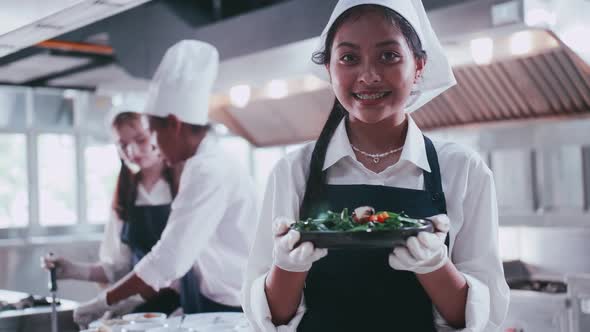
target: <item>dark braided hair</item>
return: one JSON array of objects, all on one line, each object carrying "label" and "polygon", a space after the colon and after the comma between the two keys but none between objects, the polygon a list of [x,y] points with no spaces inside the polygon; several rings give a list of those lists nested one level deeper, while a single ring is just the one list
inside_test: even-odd
[{"label": "dark braided hair", "polygon": [[[316,143],[311,157],[309,173],[307,180],[305,193],[300,208],[300,219],[311,217],[315,217],[321,211],[325,188],[326,178],[326,173],[322,170],[324,163],[327,150],[329,143],[335,131],[342,119],[348,116],[348,112],[343,107],[336,97],[332,109]],[[316,52],[312,55],[312,61],[319,65],[329,65],[331,58],[331,49],[336,34],[338,30],[343,23],[349,20],[358,18],[366,12],[373,11],[379,12],[386,19],[392,22],[392,24],[400,29],[412,51],[416,60],[426,60],[426,53],[423,49],[419,36],[410,23],[402,16],[390,8],[378,5],[367,4],[352,7],[347,10],[336,19],[330,28],[327,33],[325,42],[323,46],[323,50]]]}]

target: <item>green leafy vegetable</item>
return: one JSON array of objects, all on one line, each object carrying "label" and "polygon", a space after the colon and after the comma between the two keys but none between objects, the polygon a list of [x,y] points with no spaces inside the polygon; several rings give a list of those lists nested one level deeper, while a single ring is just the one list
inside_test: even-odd
[{"label": "green leafy vegetable", "polygon": [[[339,231],[362,232],[367,232],[385,230],[393,230],[405,227],[419,227],[424,226],[422,220],[410,218],[406,215],[387,211],[381,211],[374,213],[371,211],[369,215],[362,218],[358,218],[350,214],[346,208],[339,213],[328,211],[319,215],[317,218],[310,218],[296,222],[291,227],[298,231]],[[362,207],[365,208],[373,209],[369,207]]]}]

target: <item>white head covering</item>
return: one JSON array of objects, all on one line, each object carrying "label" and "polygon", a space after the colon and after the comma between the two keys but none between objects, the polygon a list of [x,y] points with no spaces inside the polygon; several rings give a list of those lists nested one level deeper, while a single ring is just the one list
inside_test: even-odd
[{"label": "white head covering", "polygon": [[[108,133],[112,129],[113,123],[115,119],[119,114],[127,112],[131,112],[135,113],[142,114],[145,108],[145,98],[143,94],[139,95],[133,94],[122,94],[117,96],[113,96],[113,101],[116,97],[120,100],[106,113],[104,120],[104,124]],[[142,124],[148,128],[146,119],[142,116]]]},{"label": "white head covering", "polygon": [[[115,119],[119,114],[129,112],[137,114],[142,115],[141,107],[137,107],[138,105],[130,103],[124,103],[114,107],[109,111],[105,117],[104,122],[106,128],[109,133],[112,133],[113,127],[113,123]],[[124,156],[124,152],[119,145],[117,141],[116,143],[118,152],[121,159],[133,174],[138,173],[142,168],[128,159]],[[140,121],[143,128],[148,129],[149,125],[145,116],[141,116]],[[158,147],[155,141],[155,136],[151,135],[150,137],[151,143],[154,147]],[[112,135],[109,135],[114,142],[115,138],[113,135]]]},{"label": "white head covering", "polygon": [[[118,106],[112,108],[105,117],[104,122],[105,126],[108,131],[112,130],[114,121],[117,116],[122,113],[136,113],[142,116],[142,110],[129,107],[124,107]],[[149,128],[148,122],[145,116],[140,117],[141,124],[145,129]]]},{"label": "white head covering", "polygon": [[218,71],[219,55],[215,47],[207,43],[194,40],[183,40],[169,48],[163,58],[150,84],[144,113],[162,117],[172,114],[176,116],[183,122],[198,125],[208,124],[209,98]]},{"label": "white head covering", "polygon": [[[340,0],[334,9],[328,23],[324,29],[320,37],[320,45],[318,50],[323,50],[327,33],[336,19],[344,12],[350,8],[360,5],[369,4],[379,5],[390,8],[405,18],[412,26],[417,33],[427,54],[427,62],[421,77],[413,91],[405,107],[405,111],[409,113],[419,108],[449,88],[456,84],[456,82],[450,65],[437,37],[432,28],[421,0],[376,0],[372,1],[362,0]],[[323,70],[321,75],[324,79],[328,79],[327,73]]]}]

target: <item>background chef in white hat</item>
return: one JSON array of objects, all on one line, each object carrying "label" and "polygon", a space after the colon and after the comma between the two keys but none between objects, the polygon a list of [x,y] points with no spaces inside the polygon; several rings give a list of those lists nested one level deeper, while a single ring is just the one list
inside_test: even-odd
[{"label": "background chef in white hat", "polygon": [[151,83],[145,112],[149,115],[150,128],[156,136],[157,145],[166,161],[172,165],[185,163],[181,178],[178,192],[172,204],[172,211],[160,240],[145,257],[135,265],[134,270],[121,281],[75,311],[74,319],[82,326],[99,317],[113,305],[138,294],[145,298],[191,271],[188,276],[181,279],[180,291],[182,308],[187,313],[225,311],[241,311],[239,297],[242,278],[256,215],[255,195],[250,176],[220,149],[213,134],[209,132],[208,108],[210,94],[218,69],[218,52],[212,45],[197,41],[185,40],[174,45],[166,53]]},{"label": "background chef in white hat", "polygon": [[[509,296],[497,247],[498,215],[492,173],[478,154],[454,143],[432,141],[423,135],[409,114],[456,83],[451,70],[420,0],[361,1],[340,0],[321,36],[322,45],[313,58],[326,72],[336,97],[334,106],[318,140],[288,155],[278,163],[270,177],[246,274],[243,303],[248,318],[258,331],[438,331],[460,329],[466,331],[496,331],[503,320],[508,306]],[[330,250],[315,248],[309,241],[295,246],[301,234],[288,228],[293,221],[316,216],[325,209],[335,211],[350,210],[363,205],[373,206],[377,211],[405,212],[412,217],[433,219],[435,234],[423,232],[408,239],[405,246],[392,249],[350,249]]]},{"label": "background chef in white hat", "polygon": [[[172,200],[177,191],[181,168],[166,165],[151,137],[146,119],[131,105],[123,105],[112,110],[107,114],[105,123],[113,138],[118,149],[121,165],[114,194],[112,209],[99,250],[99,261],[91,263],[77,262],[61,256],[51,254],[41,257],[41,266],[47,269],[55,267],[57,279],[70,279],[96,282],[102,284],[113,284],[130,272],[135,264],[148,253],[159,239],[168,219]],[[146,304],[140,297],[118,306],[118,313],[123,314],[133,310],[171,313],[179,307],[179,297],[177,291],[171,288],[161,289],[158,295],[153,297]]]}]

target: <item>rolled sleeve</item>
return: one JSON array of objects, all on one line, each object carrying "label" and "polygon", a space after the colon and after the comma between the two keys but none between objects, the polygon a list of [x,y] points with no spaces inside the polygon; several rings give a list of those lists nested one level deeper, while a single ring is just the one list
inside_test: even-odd
[{"label": "rolled sleeve", "polygon": [[222,220],[226,210],[231,208],[231,202],[228,194],[231,189],[224,185],[223,173],[215,170],[216,165],[211,163],[199,163],[185,166],[181,180],[179,191],[175,200],[172,205],[172,210],[167,224],[160,239],[152,249],[134,268],[135,273],[147,284],[155,290],[170,286],[171,282],[181,277],[191,269],[200,253],[207,247],[208,243]]},{"label": "rolled sleeve", "polygon": [[276,326],[272,323],[272,318],[265,291],[265,286],[266,274],[256,279],[252,284],[250,300],[250,305],[252,316],[255,321],[257,327],[260,331],[271,332],[295,332],[305,312],[304,300],[303,297],[295,315],[288,324],[284,325]]},{"label": "rolled sleeve", "polygon": [[[464,223],[456,237],[451,256],[453,262],[457,268],[464,276],[469,287],[465,311],[466,328],[460,331],[486,332],[497,331],[505,319],[509,303],[509,289],[506,283],[498,248],[498,211],[493,176],[490,170],[481,160],[477,160],[470,169],[469,178],[463,203]],[[437,316],[437,323],[440,331],[452,331],[441,318]]]}]

